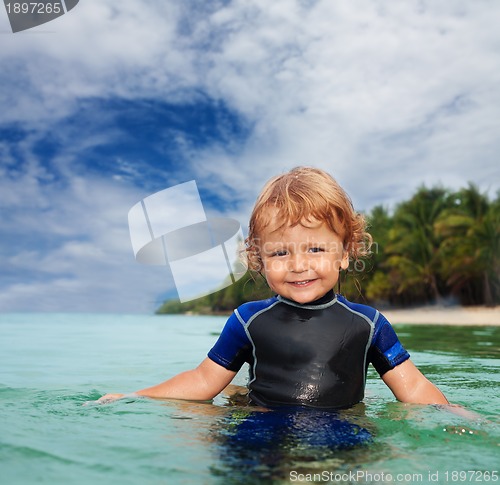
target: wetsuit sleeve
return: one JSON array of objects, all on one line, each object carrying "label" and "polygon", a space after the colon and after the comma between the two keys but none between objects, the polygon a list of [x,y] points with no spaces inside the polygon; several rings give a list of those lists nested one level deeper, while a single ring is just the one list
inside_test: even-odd
[{"label": "wetsuit sleeve", "polygon": [[399,340],[393,328],[383,315],[380,313],[376,323],[371,346],[369,350],[369,359],[379,374],[381,376],[398,365],[407,360],[410,356]]},{"label": "wetsuit sleeve", "polygon": [[244,328],[234,312],[227,322],[218,340],[208,354],[209,358],[226,369],[236,372],[240,369],[245,362],[249,362],[251,357],[251,351],[252,347]]}]

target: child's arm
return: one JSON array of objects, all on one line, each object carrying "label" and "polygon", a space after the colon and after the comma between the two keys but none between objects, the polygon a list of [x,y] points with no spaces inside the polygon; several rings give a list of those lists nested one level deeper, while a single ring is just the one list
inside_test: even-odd
[{"label": "child's arm", "polygon": [[382,375],[382,379],[386,385],[390,388],[394,395],[399,401],[411,403],[426,404],[450,404],[441,391],[424,376],[412,362],[408,359],[391,370]]},{"label": "child's arm", "polygon": [[[206,357],[199,366],[194,369],[183,372],[157,385],[140,390],[134,393],[136,395],[154,398],[165,398],[191,400],[210,400],[222,391],[232,380],[237,372],[230,371]],[[108,402],[125,396],[122,394],[107,394],[98,400],[98,402]]]}]

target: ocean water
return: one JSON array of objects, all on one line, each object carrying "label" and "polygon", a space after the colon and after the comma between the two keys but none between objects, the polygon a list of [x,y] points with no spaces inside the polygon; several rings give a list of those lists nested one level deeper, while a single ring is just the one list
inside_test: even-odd
[{"label": "ocean water", "polygon": [[[94,402],[106,392],[130,392],[159,382],[179,372],[196,366],[205,356],[226,321],[224,317],[52,314],[0,314],[0,484],[168,484],[375,483],[455,483],[500,482],[499,363],[500,327],[395,326],[398,335],[420,369],[443,390],[449,400],[475,412],[474,418],[457,415],[442,407],[410,405],[397,402],[374,371],[370,370],[364,404],[336,413],[298,412],[285,415],[264,413],[222,394],[211,403],[156,400],[131,398],[100,406]],[[236,384],[245,385],[245,370],[236,376]]]}]

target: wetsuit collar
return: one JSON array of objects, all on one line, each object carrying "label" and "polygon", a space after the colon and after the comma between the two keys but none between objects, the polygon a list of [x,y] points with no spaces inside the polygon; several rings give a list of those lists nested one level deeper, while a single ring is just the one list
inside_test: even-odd
[{"label": "wetsuit collar", "polygon": [[283,297],[278,294],[278,299],[283,302],[290,305],[302,308],[308,308],[317,309],[329,307],[337,301],[337,297],[332,289],[324,295],[318,299],[311,302],[305,304],[301,304],[289,299]]}]

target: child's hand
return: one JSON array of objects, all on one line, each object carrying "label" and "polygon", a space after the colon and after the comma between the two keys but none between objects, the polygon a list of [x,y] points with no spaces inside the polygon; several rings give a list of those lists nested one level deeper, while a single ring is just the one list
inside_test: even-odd
[{"label": "child's hand", "polygon": [[476,420],[474,421],[485,420],[482,416],[473,411],[466,409],[459,405],[455,404],[449,404],[447,405],[436,405],[439,407],[450,412],[459,416],[464,417],[470,420]]},{"label": "child's hand", "polygon": [[99,404],[107,404],[119,399],[120,399],[126,396],[125,395],[120,393],[115,393],[117,394],[107,394],[103,396],[96,401]]}]

